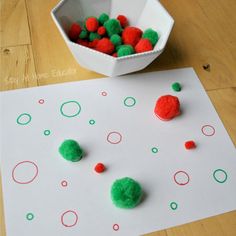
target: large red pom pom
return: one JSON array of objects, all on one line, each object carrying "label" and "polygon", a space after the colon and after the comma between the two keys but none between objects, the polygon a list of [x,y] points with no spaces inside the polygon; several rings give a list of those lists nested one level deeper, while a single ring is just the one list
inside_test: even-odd
[{"label": "large red pom pom", "polygon": [[142,40],[141,38],[135,47],[135,51],[136,53],[140,53],[150,51],[153,49],[151,42],[147,39],[142,38]]},{"label": "large red pom pom", "polygon": [[96,32],[99,26],[99,24],[98,20],[94,17],[89,17],[86,21],[86,27],[88,31],[92,32]]},{"label": "large red pom pom", "polygon": [[107,38],[102,38],[104,39],[99,40],[95,48],[98,51],[108,54],[112,54],[115,48],[111,41]]},{"label": "large red pom pom", "polygon": [[126,16],[122,15],[118,15],[117,20],[119,20],[121,26],[124,28],[128,25],[128,20]]},{"label": "large red pom pom", "polygon": [[166,121],[170,120],[176,116],[178,116],[180,113],[180,105],[179,100],[177,97],[170,95],[164,95],[166,96],[162,96],[157,100],[154,112],[159,119]]},{"label": "large red pom pom", "polygon": [[142,30],[138,29],[140,28],[134,27],[126,27],[123,32],[122,35],[122,39],[124,44],[129,44],[134,47],[136,46],[136,45],[139,41],[142,36]]},{"label": "large red pom pom", "polygon": [[73,41],[76,41],[79,37],[80,34],[82,30],[79,24],[75,23],[74,22],[71,26],[70,31],[69,29],[69,34],[68,34],[70,39]]}]

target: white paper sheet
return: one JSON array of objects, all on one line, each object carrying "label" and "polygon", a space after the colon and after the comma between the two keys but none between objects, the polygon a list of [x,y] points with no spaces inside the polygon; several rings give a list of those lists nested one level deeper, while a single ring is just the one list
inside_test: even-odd
[{"label": "white paper sheet", "polygon": [[[236,209],[236,161],[235,148],[194,71],[190,69],[185,69],[130,75],[118,78],[108,78],[12,91],[1,93],[1,167],[7,236],[78,235],[138,235],[174,226]],[[132,177],[142,185],[145,194],[142,203],[134,209],[126,210],[116,208],[112,203],[110,197],[110,188],[114,180],[126,176]],[[177,95],[180,101],[182,114],[171,121],[165,122],[158,119],[153,112],[157,98],[166,94]],[[66,162],[57,151],[59,146],[64,139],[74,139],[78,141],[87,154],[79,163]],[[107,170],[99,175],[92,170],[97,162],[106,164]],[[198,147],[193,150],[185,150],[184,143],[188,140],[194,140]],[[182,86],[182,92],[174,92],[171,88],[172,82],[179,82]],[[151,148],[157,148],[157,152],[153,153]],[[214,179],[214,174],[219,183]]]}]

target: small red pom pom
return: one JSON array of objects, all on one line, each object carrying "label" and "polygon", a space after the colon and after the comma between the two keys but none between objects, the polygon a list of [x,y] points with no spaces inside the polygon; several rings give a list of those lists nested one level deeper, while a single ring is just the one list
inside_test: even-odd
[{"label": "small red pom pom", "polygon": [[135,47],[135,51],[136,53],[140,53],[150,51],[153,49],[151,42],[147,39],[143,38],[142,39],[141,38]]},{"label": "small red pom pom", "polygon": [[185,144],[185,148],[189,150],[189,149],[193,149],[197,147],[196,146],[195,142],[191,140],[192,141],[186,141]]},{"label": "small red pom pom", "polygon": [[179,115],[180,113],[180,105],[179,100],[177,97],[170,95],[164,95],[166,96],[162,96],[157,100],[154,112],[159,119],[166,121],[170,120],[173,118]]},{"label": "small red pom pom", "polygon": [[134,47],[136,46],[136,45],[139,41],[142,36],[142,32],[139,28],[133,27],[126,27],[123,32],[122,35],[122,39],[124,44],[129,44]]},{"label": "small red pom pom", "polygon": [[91,48],[95,48],[97,44],[99,41],[99,39],[95,39],[91,42],[89,42],[89,47]]},{"label": "small red pom pom", "polygon": [[111,55],[114,57],[118,57],[117,52],[116,52]]},{"label": "small red pom pom", "polygon": [[121,26],[124,28],[128,25],[128,21],[127,17],[123,15],[119,15],[117,18],[117,20],[119,20]]},{"label": "small red pom pom", "polygon": [[104,26],[100,26],[97,31],[98,34],[102,36],[106,34],[106,28]]},{"label": "small red pom pom", "polygon": [[83,46],[88,47],[89,47],[89,42],[87,40],[79,39],[78,39],[76,43]]},{"label": "small red pom pom", "polygon": [[69,29],[69,34],[68,34],[70,39],[73,41],[76,41],[79,37],[80,34],[82,30],[79,24],[75,23],[74,22],[71,26],[70,31]]},{"label": "small red pom pom", "polygon": [[96,46],[95,49],[98,51],[108,54],[112,54],[115,48],[111,41],[107,38],[104,38],[100,40],[99,41]]},{"label": "small red pom pom", "polygon": [[92,32],[96,32],[99,26],[99,24],[98,20],[94,17],[89,17],[86,21],[86,27],[88,31]]},{"label": "small red pom pom", "polygon": [[100,163],[97,163],[94,169],[97,173],[101,173],[105,171],[105,167],[104,164]]}]

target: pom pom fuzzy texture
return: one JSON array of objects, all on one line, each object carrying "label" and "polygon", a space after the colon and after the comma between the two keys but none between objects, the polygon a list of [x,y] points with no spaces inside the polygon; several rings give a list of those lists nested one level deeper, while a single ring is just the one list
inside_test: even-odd
[{"label": "pom pom fuzzy texture", "polygon": [[146,38],[147,39],[151,42],[153,47],[155,46],[157,42],[159,37],[157,32],[150,28],[146,30],[145,30],[142,36],[142,38]]},{"label": "pom pom fuzzy texture", "polygon": [[104,23],[104,28],[105,26],[108,36],[110,37],[114,34],[120,34],[122,30],[121,26],[119,21],[115,19],[110,19]]},{"label": "pom pom fuzzy texture", "polygon": [[115,48],[111,41],[107,38],[102,38],[104,39],[99,40],[95,48],[97,51],[102,52],[108,54],[112,54]]},{"label": "pom pom fuzzy texture", "polygon": [[181,87],[180,83],[176,82],[172,84],[172,89],[177,92],[180,92],[182,88]]},{"label": "pom pom fuzzy texture", "polygon": [[124,44],[128,44],[132,46],[133,47],[137,46],[136,45],[139,41],[142,36],[142,30],[138,29],[140,28],[134,27],[126,27],[122,33],[122,39]]},{"label": "pom pom fuzzy texture", "polygon": [[97,31],[97,33],[101,36],[105,35],[106,33],[106,28],[104,26],[100,26]]},{"label": "pom pom fuzzy texture", "polygon": [[111,190],[111,197],[112,201],[116,207],[130,209],[135,207],[140,203],[142,196],[142,189],[139,183],[131,178],[127,177],[121,179],[119,179],[115,181],[112,185]]},{"label": "pom pom fuzzy texture", "polygon": [[197,148],[196,147],[196,145],[194,141],[190,140],[191,141],[186,141],[185,144],[185,148],[188,150]]},{"label": "pom pom fuzzy texture", "polygon": [[115,46],[120,46],[122,44],[122,40],[121,37],[117,34],[113,34],[115,35],[112,35],[110,39],[111,41],[114,45]]},{"label": "pom pom fuzzy texture", "polygon": [[124,28],[127,26],[128,26],[128,20],[126,16],[122,15],[118,15],[117,20],[119,20],[121,26]]},{"label": "pom pom fuzzy texture", "polygon": [[89,34],[89,41],[94,41],[96,39],[101,39],[101,37],[98,33],[92,32]]},{"label": "pom pom fuzzy texture", "polygon": [[69,34],[68,34],[70,39],[73,41],[75,41],[79,38],[80,32],[81,34],[82,29],[79,24],[75,23],[74,22],[71,26],[70,31],[69,29]]},{"label": "pom pom fuzzy texture", "polygon": [[118,57],[121,57],[130,55],[134,53],[134,50],[132,46],[130,45],[122,45],[118,47],[118,49],[117,53]]},{"label": "pom pom fuzzy texture", "polygon": [[86,29],[90,32],[96,32],[99,26],[99,22],[98,22],[97,18],[93,17],[89,17],[89,19],[88,17],[85,23],[86,27]]},{"label": "pom pom fuzzy texture", "polygon": [[99,17],[98,19],[100,24],[103,25],[104,25],[104,24],[108,19],[109,21],[109,17],[106,13],[102,13]]},{"label": "pom pom fuzzy texture", "polygon": [[172,119],[180,114],[180,103],[178,98],[174,96],[170,95],[164,95],[166,96],[161,96],[157,101],[155,107],[154,112],[158,118],[159,118],[162,120],[167,121]]},{"label": "pom pom fuzzy texture", "polygon": [[69,161],[75,162],[80,161],[83,156],[84,153],[80,146],[75,140],[72,140],[68,139],[70,140],[66,140],[60,145],[59,150],[59,152],[62,156],[65,159]]},{"label": "pom pom fuzzy texture", "polygon": [[141,53],[153,50],[153,48],[151,42],[147,39],[142,38],[141,40],[140,38],[140,40],[135,47],[135,52],[137,53]]},{"label": "pom pom fuzzy texture", "polygon": [[101,173],[105,171],[105,167],[103,163],[97,163],[94,169],[97,173]]},{"label": "pom pom fuzzy texture", "polygon": [[80,34],[79,37],[81,39],[86,39],[88,36],[88,31],[83,29]]}]

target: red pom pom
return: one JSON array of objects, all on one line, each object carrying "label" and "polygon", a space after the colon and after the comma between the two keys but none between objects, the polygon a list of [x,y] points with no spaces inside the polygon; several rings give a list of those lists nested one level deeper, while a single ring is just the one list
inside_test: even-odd
[{"label": "red pom pom", "polygon": [[197,147],[196,146],[195,142],[191,140],[192,141],[186,141],[185,144],[185,148],[189,150],[189,149],[193,149]]},{"label": "red pom pom", "polygon": [[143,38],[142,39],[141,38],[135,47],[135,51],[136,53],[140,53],[150,51],[153,49],[151,42],[147,39]]},{"label": "red pom pom", "polygon": [[79,24],[75,23],[73,23],[69,31],[69,35],[68,33],[70,39],[73,41],[76,41],[78,39],[80,34],[82,30]]},{"label": "red pom pom", "polygon": [[98,20],[94,17],[89,17],[86,21],[86,27],[88,31],[92,32],[96,32],[99,26],[99,24]]},{"label": "red pom pom", "polygon": [[104,164],[100,163],[97,163],[94,169],[97,173],[101,173],[105,171],[105,167]]},{"label": "red pom pom", "polygon": [[136,45],[139,41],[142,36],[142,32],[139,28],[133,27],[126,27],[123,32],[122,35],[122,39],[124,44],[129,44],[134,47],[136,46]]},{"label": "red pom pom", "polygon": [[180,104],[178,98],[174,96],[170,95],[164,95],[166,96],[162,96],[157,100],[154,112],[159,119],[166,121],[170,120],[176,116],[178,116],[180,113]]},{"label": "red pom pom", "polygon": [[88,47],[89,47],[89,42],[87,40],[79,39],[78,39],[76,43],[83,46]]},{"label": "red pom pom", "polygon": [[99,41],[99,39],[95,39],[91,42],[89,42],[89,47],[91,48],[95,48],[97,44]]},{"label": "red pom pom", "polygon": [[108,54],[112,54],[115,48],[111,41],[107,38],[104,38],[100,40],[99,41],[96,46],[95,49],[98,51]]},{"label": "red pom pom", "polygon": [[111,55],[114,57],[118,57],[117,52],[116,52]]},{"label": "red pom pom", "polygon": [[122,15],[119,15],[117,18],[117,20],[119,20],[121,26],[124,28],[128,25],[128,18],[127,20],[126,16]]},{"label": "red pom pom", "polygon": [[98,34],[102,36],[106,34],[106,28],[104,26],[100,26],[97,31]]}]

